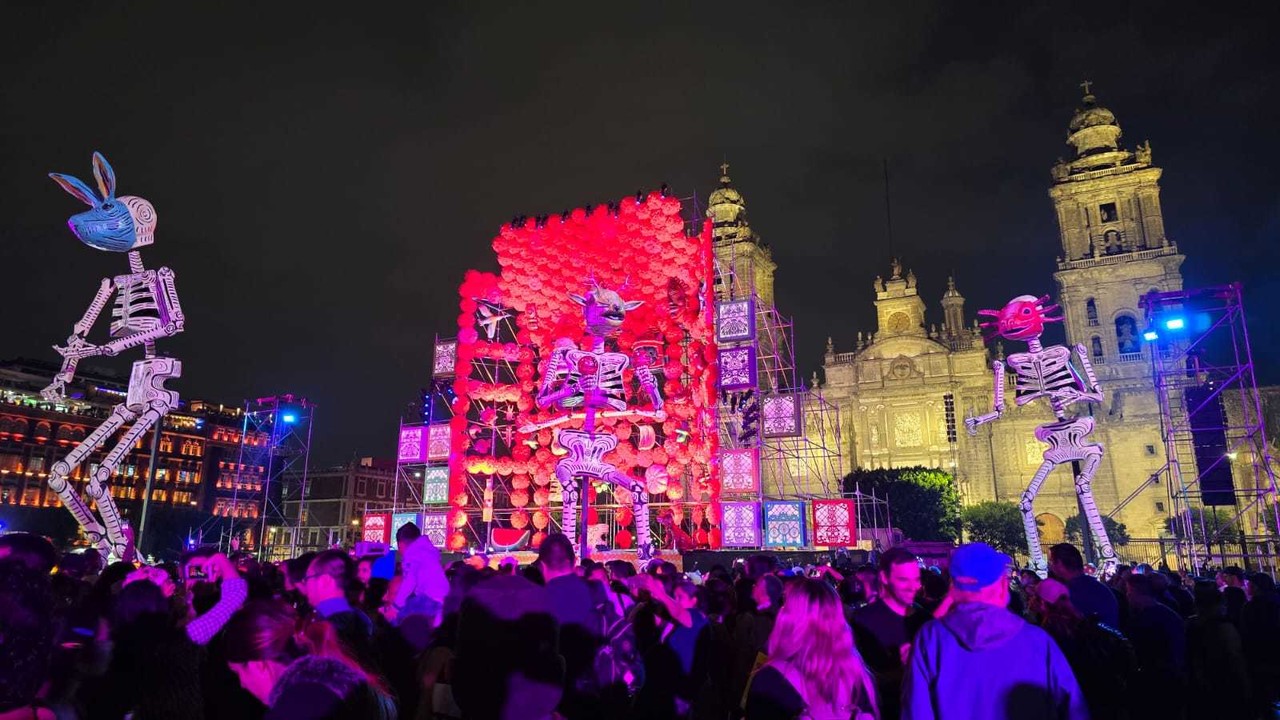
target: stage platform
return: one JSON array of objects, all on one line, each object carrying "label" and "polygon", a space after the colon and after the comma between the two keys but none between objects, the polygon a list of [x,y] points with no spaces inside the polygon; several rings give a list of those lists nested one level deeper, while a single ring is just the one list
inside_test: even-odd
[{"label": "stage platform", "polygon": [[[856,566],[868,562],[869,552],[861,549],[851,548],[836,550],[768,550],[746,549],[696,550],[682,553],[671,550],[660,551],[655,556],[672,563],[682,572],[696,571],[706,573],[718,565],[731,570],[735,562],[742,561],[751,556],[760,554],[774,556],[782,566],[817,564],[831,564],[848,562]],[[594,552],[590,558],[596,562],[605,563],[614,560],[624,560],[639,566],[636,551],[611,550]],[[514,557],[522,566],[532,564],[537,558],[537,553],[530,551],[492,553],[488,555],[491,566],[496,567],[503,558]],[[464,554],[444,553],[443,560],[447,564],[457,560],[465,560],[468,556]]]}]

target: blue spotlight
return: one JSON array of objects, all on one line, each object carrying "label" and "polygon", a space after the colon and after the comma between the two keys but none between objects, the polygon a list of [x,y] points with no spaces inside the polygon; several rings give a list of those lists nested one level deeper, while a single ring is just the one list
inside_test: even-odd
[{"label": "blue spotlight", "polygon": [[1159,336],[1155,330],[1148,330],[1143,333],[1143,339],[1148,342],[1152,342],[1158,340]]},{"label": "blue spotlight", "polygon": [[1174,317],[1165,320],[1164,324],[1166,329],[1171,330],[1180,330],[1185,328],[1185,320],[1181,317]]},{"label": "blue spotlight", "polygon": [[281,421],[287,424],[294,424],[297,420],[297,416],[292,413],[286,413],[281,415]]}]

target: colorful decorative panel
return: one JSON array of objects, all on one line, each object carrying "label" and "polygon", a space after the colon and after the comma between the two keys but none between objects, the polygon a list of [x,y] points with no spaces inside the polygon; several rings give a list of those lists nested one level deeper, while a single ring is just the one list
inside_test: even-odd
[{"label": "colorful decorative panel", "polygon": [[848,499],[836,500],[813,500],[812,505],[814,528],[814,544],[819,546],[838,547],[855,545],[857,536],[856,501]]},{"label": "colorful decorative panel", "polygon": [[414,426],[404,426],[400,429],[397,457],[399,464],[424,462],[426,458],[427,442],[427,426],[421,425]]},{"label": "colorful decorative panel", "polygon": [[445,545],[447,533],[447,513],[442,512],[440,513],[425,513],[423,517],[422,530],[424,536],[428,537],[436,547],[441,548]]},{"label": "colorful decorative panel", "polygon": [[729,343],[749,341],[755,339],[754,304],[751,299],[720,302],[716,305],[716,334],[718,343]]},{"label": "colorful decorative panel", "polygon": [[721,390],[737,390],[754,389],[756,385],[757,372],[755,347],[745,347],[722,349],[718,350],[719,386]]},{"label": "colorful decorative panel", "polygon": [[760,543],[760,527],[759,504],[752,502],[722,502],[722,545],[726,547],[758,547]]},{"label": "colorful decorative panel", "polygon": [[449,471],[447,466],[434,466],[423,469],[423,504],[442,504],[448,502]]},{"label": "colorful decorative panel", "polygon": [[763,506],[764,512],[764,547],[802,547],[807,545],[807,534],[805,504],[803,501],[766,501]]},{"label": "colorful decorative panel", "polygon": [[431,461],[448,460],[450,455],[451,429],[449,423],[439,423],[428,426],[427,447],[426,459]]},{"label": "colorful decorative panel", "polygon": [[390,531],[391,513],[365,513],[363,520],[362,541],[389,544],[391,539]]},{"label": "colorful decorative panel", "polygon": [[721,451],[720,456],[721,478],[721,493],[759,493],[759,449],[735,449]]},{"label": "colorful decorative panel", "polygon": [[763,398],[761,410],[763,426],[763,436],[767,438],[795,437],[803,434],[801,410],[801,400],[799,394],[781,394],[777,395],[767,395]]},{"label": "colorful decorative panel", "polygon": [[391,550],[398,549],[396,534],[401,527],[410,523],[418,524],[421,530],[420,516],[417,512],[402,512],[391,515],[391,525],[389,533]]},{"label": "colorful decorative panel", "polygon": [[433,371],[433,377],[446,377],[454,375],[457,356],[457,340],[439,341],[434,348]]}]

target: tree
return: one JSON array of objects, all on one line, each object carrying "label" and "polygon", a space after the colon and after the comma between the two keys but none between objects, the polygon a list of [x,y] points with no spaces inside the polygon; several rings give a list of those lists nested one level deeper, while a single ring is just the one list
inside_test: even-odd
[{"label": "tree", "polygon": [[986,543],[1000,551],[1012,555],[1024,552],[1026,545],[1026,536],[1021,512],[1013,502],[985,501],[964,508],[962,512],[963,527],[970,541]]},{"label": "tree", "polygon": [[907,538],[922,541],[953,541],[958,538],[960,526],[960,498],[951,474],[941,469],[918,467],[871,470],[857,470],[845,476],[841,487],[849,495],[856,489],[868,495],[874,493],[879,498],[887,499],[893,526],[901,530]]},{"label": "tree", "polygon": [[[1105,531],[1113,546],[1123,546],[1128,544],[1131,538],[1126,526],[1109,517],[1103,516],[1102,520]],[[1067,542],[1078,545],[1082,544],[1083,539],[1081,533],[1081,516],[1077,514],[1067,518],[1064,524],[1064,538]]]}]

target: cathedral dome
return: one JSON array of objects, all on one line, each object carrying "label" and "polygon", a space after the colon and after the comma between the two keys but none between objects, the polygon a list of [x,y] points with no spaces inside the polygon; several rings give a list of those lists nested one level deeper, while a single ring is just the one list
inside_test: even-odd
[{"label": "cathedral dome", "polygon": [[712,221],[714,238],[718,241],[735,240],[756,240],[754,234],[748,225],[745,201],[741,193],[733,187],[728,174],[728,163],[721,165],[720,186],[709,195],[706,216]]},{"label": "cathedral dome", "polygon": [[1077,157],[1081,157],[1116,151],[1119,147],[1118,142],[1122,132],[1114,114],[1108,109],[1097,104],[1096,97],[1087,91],[1088,83],[1084,83],[1087,92],[1082,101],[1083,107],[1077,110],[1069,125],[1068,143],[1076,149]]},{"label": "cathedral dome", "polygon": [[1109,109],[1096,105],[1096,99],[1091,95],[1085,98],[1085,107],[1078,110],[1072,119],[1068,129],[1074,132],[1084,128],[1102,125],[1117,125],[1115,116]]}]

